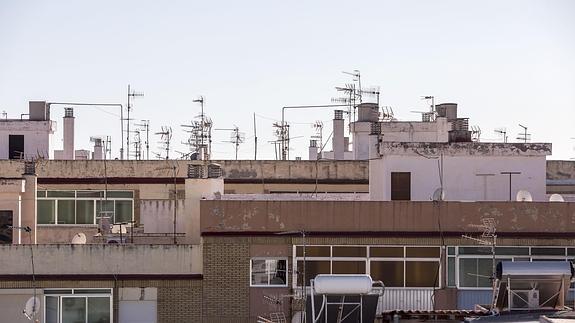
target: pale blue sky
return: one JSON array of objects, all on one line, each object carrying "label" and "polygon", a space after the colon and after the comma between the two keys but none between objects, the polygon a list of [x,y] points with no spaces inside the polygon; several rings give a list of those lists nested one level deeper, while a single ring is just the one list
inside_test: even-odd
[{"label": "pale blue sky", "polygon": [[[521,130],[518,123],[528,126],[534,142],[553,142],[553,159],[567,159],[575,157],[575,94],[575,0],[464,1],[230,1],[54,1],[0,0],[0,110],[14,117],[26,112],[28,100],[124,102],[127,83],[146,95],[135,102],[133,116],[137,119],[151,119],[152,131],[158,131],[162,125],[172,126],[177,150],[186,151],[179,143],[185,136],[179,125],[199,114],[199,106],[191,101],[200,95],[206,96],[206,110],[217,128],[231,128],[235,123],[246,136],[246,143],[240,146],[240,158],[253,158],[253,113],[258,113],[259,158],[273,159],[271,119],[280,119],[282,105],[325,104],[338,94],[333,88],[350,81],[341,71],[357,69],[361,70],[363,85],[381,85],[382,104],[392,106],[398,119],[419,119],[411,110],[426,110],[422,95],[435,95],[438,102],[458,102],[461,116],[470,117],[470,124],[482,127],[484,141],[500,140],[493,129],[507,126],[511,142]],[[112,134],[114,155],[118,155],[119,122],[114,115],[119,111],[77,108],[77,148],[90,148],[89,136]],[[286,119],[298,123],[324,120],[326,138],[331,131],[332,110],[317,110],[304,113],[288,112]],[[294,124],[291,130],[292,136],[305,136],[293,140],[291,156],[307,157],[308,140],[313,131],[309,124]],[[229,144],[227,131],[214,134],[214,158],[233,158],[233,145]],[[51,112],[60,130],[63,111],[59,108]],[[61,147],[61,132],[57,132],[53,145]],[[157,152],[157,136],[150,143]]]}]

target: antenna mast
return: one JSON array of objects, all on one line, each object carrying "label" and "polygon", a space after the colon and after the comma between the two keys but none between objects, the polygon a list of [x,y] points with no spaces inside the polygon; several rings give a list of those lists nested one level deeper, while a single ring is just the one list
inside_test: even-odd
[{"label": "antenna mast", "polygon": [[130,151],[130,120],[131,102],[133,98],[138,97],[142,97],[145,95],[142,93],[136,92],[132,89],[131,89],[129,84],[128,83],[127,100],[127,118],[125,119],[127,123],[127,132],[126,137],[127,143],[126,150],[127,148],[126,154],[126,158],[129,159],[130,154],[129,149]]},{"label": "antenna mast", "polygon": [[[167,160],[169,159],[170,143],[172,136],[172,127],[162,126],[161,131],[154,134],[162,136],[161,137],[160,145],[161,144],[163,145],[161,149],[166,151],[166,154],[165,159]],[[161,154],[158,154],[158,157],[161,158]]]},{"label": "antenna mast", "polygon": [[527,127],[520,124],[519,125],[522,129],[523,127],[524,132],[523,133],[519,133],[517,138],[518,140],[522,140],[525,143],[527,143],[530,139],[531,134],[528,134],[527,131]]},{"label": "antenna mast", "polygon": [[149,160],[149,121],[151,120],[141,120],[142,123],[134,125],[138,126],[143,128],[138,129],[138,131],[145,131],[146,133],[145,145],[146,151],[146,160]]}]

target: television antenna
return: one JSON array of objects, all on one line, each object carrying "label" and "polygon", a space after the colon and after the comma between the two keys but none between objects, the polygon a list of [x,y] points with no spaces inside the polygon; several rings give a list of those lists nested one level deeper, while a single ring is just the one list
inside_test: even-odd
[{"label": "television antenna", "polygon": [[150,120],[141,120],[141,123],[135,125],[139,127],[138,131],[143,132],[145,131],[146,135],[146,138],[144,144],[145,144],[146,152],[146,160],[149,160],[149,128]]},{"label": "television antenna", "polygon": [[481,130],[479,126],[471,126],[471,140],[476,142],[480,142]]},{"label": "television antenna", "polygon": [[562,195],[555,193],[549,197],[549,202],[565,202],[565,201]]},{"label": "television antenna", "polygon": [[40,303],[40,299],[38,297],[34,296],[28,299],[26,303],[24,308],[23,313],[27,318],[28,319],[32,321],[35,320],[35,319],[39,312]]},{"label": "television antenna", "polygon": [[312,126],[314,129],[316,133],[316,134],[311,136],[312,139],[317,140],[317,142],[320,144],[317,146],[322,147],[323,145],[323,128],[324,126],[322,121],[321,120],[317,120]]},{"label": "television antenna", "polygon": [[417,113],[421,115],[421,118],[422,122],[432,122],[434,119],[434,115],[436,115],[432,112],[422,111],[418,111],[412,110],[411,113]]},{"label": "television antenna", "polygon": [[[433,96],[428,96],[422,96],[421,99],[430,101],[430,110],[427,114],[426,116],[430,118],[429,119],[430,122],[435,120],[436,111],[435,106],[435,97]],[[422,114],[422,118],[424,117]],[[422,120],[425,121],[427,120]]]},{"label": "television antenna", "polygon": [[488,218],[481,218],[481,225],[473,224],[469,224],[470,227],[476,228],[482,231],[481,237],[477,238],[467,235],[462,235],[463,238],[473,241],[481,245],[490,246],[492,255],[492,276],[488,278],[492,279],[493,288],[495,287],[495,283],[496,267],[495,258],[496,252],[495,252],[497,240],[496,220],[493,218],[486,217]]},{"label": "television antenna", "polygon": [[128,83],[127,100],[127,118],[125,119],[127,122],[127,132],[126,136],[127,144],[127,159],[129,159],[130,153],[129,154],[130,146],[130,116],[130,112],[132,108],[131,104],[133,99],[137,97],[142,97],[145,95],[144,94],[140,92],[136,92],[135,90],[131,89],[130,85]]},{"label": "television antenna", "polygon": [[239,159],[238,158],[239,145],[245,141],[245,133],[239,131],[239,127],[238,127],[234,125],[234,128],[227,128],[213,129],[216,131],[231,131],[230,138],[230,140],[225,142],[232,143],[233,143],[235,147],[235,160]]},{"label": "television antenna", "polygon": [[382,111],[382,121],[392,121],[396,120],[394,116],[394,112],[391,106],[383,106],[381,107]]},{"label": "television antenna", "polygon": [[84,233],[80,232],[75,234],[71,241],[72,244],[86,244],[87,240],[86,236]]},{"label": "television antenna", "polygon": [[[160,135],[161,141],[158,143],[162,144],[162,150],[165,150],[166,153],[165,158],[167,161],[169,158],[170,144],[172,136],[172,127],[162,126],[160,132],[156,132],[155,135]],[[161,158],[161,154],[157,154],[159,158]]]},{"label": "television antenna", "polygon": [[506,143],[508,139],[507,132],[506,128],[497,128],[499,129],[495,129],[494,131],[503,137],[503,142]]},{"label": "television antenna", "polygon": [[527,127],[520,124],[518,125],[524,130],[523,133],[519,133],[517,138],[516,139],[525,142],[523,143],[527,143],[529,141],[530,141],[531,134],[528,134],[527,131]]},{"label": "television antenna", "polygon": [[134,136],[133,143],[132,143],[134,147],[134,151],[133,156],[134,156],[136,160],[141,160],[142,154],[142,144],[140,134],[140,130],[135,130],[131,132],[135,135]]},{"label": "television antenna", "polygon": [[532,202],[533,200],[532,196],[530,192],[526,190],[519,190],[516,195],[516,201],[521,202]]}]

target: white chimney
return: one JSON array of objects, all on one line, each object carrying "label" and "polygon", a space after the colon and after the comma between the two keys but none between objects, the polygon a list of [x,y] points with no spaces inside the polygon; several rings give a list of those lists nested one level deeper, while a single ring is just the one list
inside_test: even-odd
[{"label": "white chimney", "polygon": [[317,160],[318,158],[318,152],[317,141],[315,140],[310,140],[309,151],[309,160]]},{"label": "white chimney", "polygon": [[63,160],[75,160],[74,141],[74,123],[73,108],[65,108],[65,114],[63,120]]},{"label": "white chimney", "polygon": [[334,110],[333,129],[332,145],[333,155],[333,160],[344,160],[344,127],[343,110]]},{"label": "white chimney", "polygon": [[100,138],[94,138],[93,141],[94,141],[94,145],[92,159],[97,160],[102,160],[103,158],[103,152],[102,139]]}]

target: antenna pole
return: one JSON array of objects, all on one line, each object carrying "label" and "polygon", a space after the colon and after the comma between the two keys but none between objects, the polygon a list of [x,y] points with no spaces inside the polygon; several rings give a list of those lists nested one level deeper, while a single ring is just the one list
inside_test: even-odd
[{"label": "antenna pole", "polygon": [[512,201],[512,175],[518,175],[522,173],[520,172],[508,171],[506,172],[501,172],[501,174],[505,175],[509,175],[509,201]]},{"label": "antenna pole", "polygon": [[130,102],[130,84],[128,84],[127,97],[127,133],[126,138],[127,142],[126,147],[127,151],[126,155],[126,159],[129,160],[130,142],[129,138],[130,130],[130,109],[131,111]]},{"label": "antenna pole", "polygon": [[254,154],[254,160],[257,160],[257,141],[256,124],[256,117],[254,112],[253,116],[254,126],[254,139],[255,143]]}]

